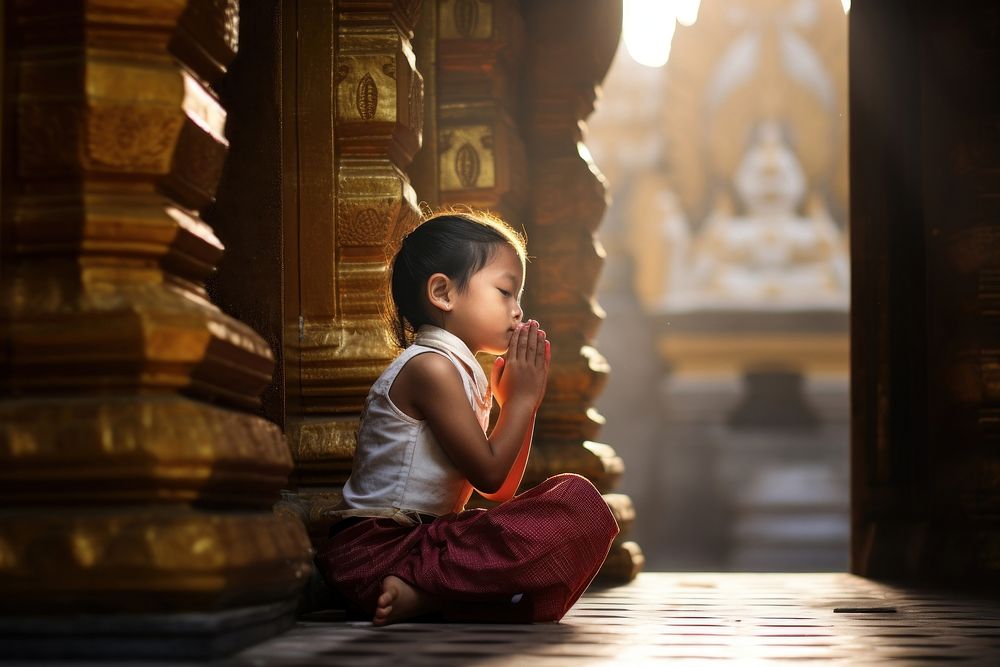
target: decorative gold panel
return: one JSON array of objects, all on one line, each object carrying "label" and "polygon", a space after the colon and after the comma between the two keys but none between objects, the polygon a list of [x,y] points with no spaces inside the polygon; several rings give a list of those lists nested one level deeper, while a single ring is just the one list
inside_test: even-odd
[{"label": "decorative gold panel", "polygon": [[496,165],[494,153],[494,132],[492,127],[484,125],[451,125],[439,135],[441,191],[452,191],[494,187],[496,183]]},{"label": "decorative gold panel", "polygon": [[[299,231],[298,282],[301,304],[299,332],[288,353],[298,362],[297,405],[291,409],[285,426],[296,465],[293,480],[296,491],[285,499],[281,507],[305,520],[314,540],[321,536],[324,523],[315,508],[328,506],[329,496],[313,492],[318,488],[338,493],[350,473],[358,419],[369,387],[397,352],[386,325],[384,309],[387,259],[399,240],[419,219],[416,196],[404,171],[421,145],[423,118],[423,83],[410,42],[420,3],[415,0],[396,0],[389,2],[298,3],[299,53],[309,54],[296,66],[297,96],[287,112],[296,119],[295,159],[298,169],[297,222]],[[314,56],[330,52],[329,60]]]},{"label": "decorative gold panel", "polygon": [[[398,123],[419,135],[419,115],[417,111],[421,102],[421,78],[414,68],[414,56],[408,47],[390,55],[389,50],[401,45],[390,38],[382,45],[386,53],[382,55],[351,56],[345,55],[338,59],[337,72],[337,95],[336,106],[338,123]],[[367,40],[359,40],[355,43],[348,39],[343,48],[359,48],[367,50],[378,46]]]},{"label": "decorative gold panel", "polygon": [[439,185],[437,200],[442,204],[468,205],[495,211],[517,228],[523,223],[527,186],[524,178],[526,169],[524,148],[520,130],[515,119],[516,114],[524,28],[519,4],[510,0],[489,2],[439,0],[437,20],[438,35],[436,108],[432,114],[437,124],[436,144]]}]

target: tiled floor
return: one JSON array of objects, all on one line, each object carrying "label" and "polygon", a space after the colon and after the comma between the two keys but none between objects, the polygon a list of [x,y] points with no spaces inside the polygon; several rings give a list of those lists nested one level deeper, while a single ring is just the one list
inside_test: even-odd
[{"label": "tiled floor", "polygon": [[302,621],[293,630],[214,665],[229,667],[257,666],[412,665],[634,665],[668,661],[715,662],[728,660],[742,664],[777,662],[825,661],[855,664],[964,661],[968,664],[1000,665],[1000,600],[889,586],[844,574],[708,574],[647,573],[628,586],[590,591],[561,623],[529,626],[406,624],[374,629],[369,623]]}]

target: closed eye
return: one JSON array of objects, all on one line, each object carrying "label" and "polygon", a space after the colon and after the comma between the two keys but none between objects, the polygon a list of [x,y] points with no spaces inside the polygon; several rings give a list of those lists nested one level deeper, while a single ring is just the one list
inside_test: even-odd
[{"label": "closed eye", "polygon": [[504,289],[500,288],[497,288],[500,292],[505,298],[509,298],[513,296],[512,293]]}]

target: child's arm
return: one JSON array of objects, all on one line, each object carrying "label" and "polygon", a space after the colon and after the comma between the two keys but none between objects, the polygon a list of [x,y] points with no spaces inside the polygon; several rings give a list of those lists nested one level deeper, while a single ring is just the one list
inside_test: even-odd
[{"label": "child's arm", "polygon": [[[405,395],[428,424],[443,449],[455,465],[481,493],[498,496],[510,478],[516,476],[518,484],[527,458],[534,415],[543,393],[548,369],[547,341],[543,332],[539,332],[537,321],[519,328],[512,336],[501,379],[494,391],[501,406],[500,415],[494,428],[487,438],[468,403],[461,377],[450,361],[440,355],[422,354],[411,360],[398,377],[392,392]],[[513,476],[516,461],[520,470]]]},{"label": "child's arm", "polygon": [[[514,496],[523,478],[533,438],[533,430],[538,406],[532,415],[517,457],[506,479],[500,489],[495,493],[490,494],[480,491],[481,495],[488,500],[496,502],[505,502]],[[504,357],[498,357],[494,364],[491,376],[491,386],[499,387],[505,363]],[[550,363],[551,355],[549,340],[544,340],[546,365]],[[542,392],[544,396],[544,387]]]},{"label": "child's arm", "polygon": [[532,440],[535,417],[535,413],[533,413],[516,459],[505,481],[495,493],[487,493],[477,488],[480,494],[487,500],[497,502],[505,502],[514,496],[522,480],[529,454]]}]

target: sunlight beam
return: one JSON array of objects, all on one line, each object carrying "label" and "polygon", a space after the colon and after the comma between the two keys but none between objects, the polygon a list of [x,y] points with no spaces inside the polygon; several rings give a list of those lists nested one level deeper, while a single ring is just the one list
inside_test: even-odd
[{"label": "sunlight beam", "polygon": [[[676,25],[677,8],[676,3],[670,0],[623,0],[623,29],[625,45],[631,57],[637,62],[648,67],[662,67],[669,59],[671,44]],[[688,5],[692,3],[684,1],[680,4]]]},{"label": "sunlight beam", "polygon": [[[695,24],[697,20],[701,2],[701,0],[674,0],[674,4],[677,23],[685,27],[689,27]],[[850,0],[843,0],[849,3]]]}]

